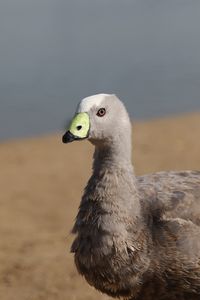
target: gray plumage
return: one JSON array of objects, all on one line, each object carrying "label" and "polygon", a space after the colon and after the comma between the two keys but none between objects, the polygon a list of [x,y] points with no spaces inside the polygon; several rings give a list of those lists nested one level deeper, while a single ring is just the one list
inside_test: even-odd
[{"label": "gray plumage", "polygon": [[[76,236],[71,249],[74,253],[75,263],[80,274],[84,276],[88,283],[102,292],[114,297],[120,297],[124,299],[145,300],[195,300],[200,299],[200,171],[172,172],[163,172],[137,177],[135,176],[131,161],[131,124],[125,108],[121,101],[114,95],[104,95],[100,101],[91,101],[87,108],[87,112],[90,118],[90,130],[88,138],[95,146],[93,172],[85,189],[74,226],[73,231]],[[101,118],[96,117],[96,113],[100,107],[106,108],[106,115]]]}]

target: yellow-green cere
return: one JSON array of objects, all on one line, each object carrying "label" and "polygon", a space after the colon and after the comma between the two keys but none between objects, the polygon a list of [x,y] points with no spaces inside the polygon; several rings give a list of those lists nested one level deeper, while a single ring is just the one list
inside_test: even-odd
[{"label": "yellow-green cere", "polygon": [[80,113],[76,114],[74,118],[73,118],[71,122],[68,130],[75,136],[81,138],[86,138],[88,134],[90,126],[90,124],[89,115],[86,113]]}]

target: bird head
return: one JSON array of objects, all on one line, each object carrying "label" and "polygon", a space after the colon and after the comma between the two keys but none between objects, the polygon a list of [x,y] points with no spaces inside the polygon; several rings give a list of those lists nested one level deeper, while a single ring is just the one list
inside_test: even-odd
[{"label": "bird head", "polygon": [[115,95],[109,94],[98,94],[83,99],[79,104],[76,111],[75,115],[62,139],[64,143],[68,143],[77,140],[89,139],[93,144],[99,144],[109,142],[114,139],[115,139],[121,135],[126,134],[127,130],[130,133],[131,128],[129,119],[128,114],[123,104]]}]

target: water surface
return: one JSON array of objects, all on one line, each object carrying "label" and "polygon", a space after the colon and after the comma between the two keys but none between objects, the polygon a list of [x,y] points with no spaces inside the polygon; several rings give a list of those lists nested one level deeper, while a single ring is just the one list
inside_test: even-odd
[{"label": "water surface", "polygon": [[131,116],[142,119],[196,110],[200,110],[200,20],[199,16],[200,8],[200,0],[170,0],[166,1],[148,0],[123,1],[119,0],[55,0],[1,0],[0,7],[0,139],[4,139],[34,135],[61,129],[73,113],[77,103],[83,97],[100,92],[111,93],[116,93],[126,104]]}]

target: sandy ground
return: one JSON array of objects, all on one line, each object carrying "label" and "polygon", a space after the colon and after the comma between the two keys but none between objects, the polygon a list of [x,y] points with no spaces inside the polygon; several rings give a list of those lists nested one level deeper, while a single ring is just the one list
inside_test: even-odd
[{"label": "sandy ground", "polygon": [[[65,145],[61,144],[61,134],[51,136],[15,141],[0,144],[0,275],[0,300],[74,300],[111,299],[106,296],[102,295],[89,286],[77,273],[73,263],[73,256],[69,252],[72,237],[70,232],[77,210],[82,191],[91,171],[91,160],[93,148],[87,141]],[[200,113],[191,115],[146,122],[136,123],[134,127],[134,143],[133,152],[136,173],[140,174],[169,169],[200,169]]]}]

